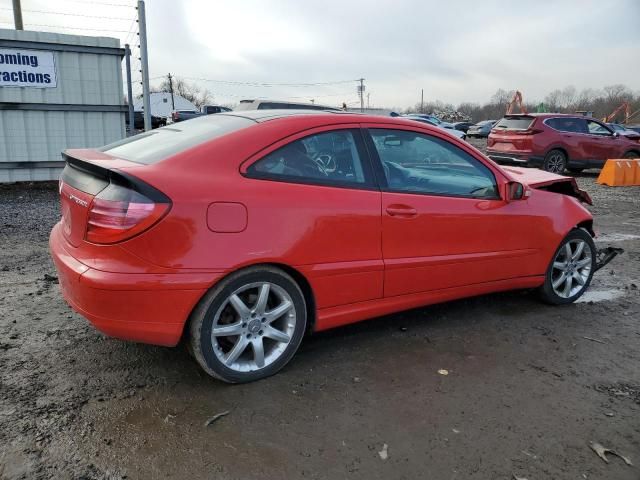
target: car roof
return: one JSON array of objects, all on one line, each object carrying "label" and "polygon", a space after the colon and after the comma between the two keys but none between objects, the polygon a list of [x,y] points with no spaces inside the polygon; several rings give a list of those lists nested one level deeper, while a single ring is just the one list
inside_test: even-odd
[{"label": "car roof", "polygon": [[247,119],[259,123],[302,116],[308,119],[329,120],[333,115],[334,119],[340,117],[339,121],[344,123],[351,122],[394,123],[397,121],[414,121],[416,120],[405,116],[396,117],[366,114],[354,112],[346,112],[338,110],[328,110],[282,109],[251,110],[224,112],[215,115],[220,115],[233,116]]},{"label": "car roof", "polygon": [[580,114],[581,113],[550,113],[539,113],[517,114],[510,114],[504,115],[504,118],[528,117],[545,118],[563,117],[572,118],[584,118],[594,120],[599,120],[596,118],[592,117]]}]

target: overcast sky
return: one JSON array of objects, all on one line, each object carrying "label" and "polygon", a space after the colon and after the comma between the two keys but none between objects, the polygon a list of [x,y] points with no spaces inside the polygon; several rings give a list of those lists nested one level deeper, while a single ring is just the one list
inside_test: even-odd
[{"label": "overcast sky", "polygon": [[[178,77],[254,83],[319,83],[349,81],[332,85],[260,87],[198,80],[201,85],[211,90],[218,103],[233,103],[242,98],[315,99],[317,103],[336,105],[357,100],[355,79],[364,77],[372,106],[406,107],[419,101],[421,87],[427,100],[440,100],[457,104],[463,101],[484,102],[499,88],[522,90],[526,101],[540,100],[552,89],[573,85],[580,89],[621,83],[640,91],[640,0],[510,1],[475,0],[466,2],[413,0],[303,0],[147,0],[150,70],[153,84],[161,81],[156,78],[169,72]],[[134,38],[134,0],[98,0],[104,3],[126,4],[130,7],[99,4],[86,0],[22,0],[26,28],[78,34],[116,36],[122,40]],[[0,22],[12,22],[11,0],[0,0]],[[78,28],[111,29],[115,32],[83,30]],[[57,27],[34,27],[38,24]]]}]

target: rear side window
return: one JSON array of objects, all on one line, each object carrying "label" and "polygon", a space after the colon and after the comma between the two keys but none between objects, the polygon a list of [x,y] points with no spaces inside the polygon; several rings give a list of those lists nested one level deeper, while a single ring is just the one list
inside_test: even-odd
[{"label": "rear side window", "polygon": [[586,131],[585,123],[583,119],[573,118],[550,118],[545,123],[552,128],[559,131],[566,132],[581,133],[585,133]]},{"label": "rear side window", "polygon": [[246,118],[222,114],[201,117],[137,135],[105,146],[98,150],[119,158],[142,164],[154,164],[180,152],[232,132],[254,125],[254,121]]},{"label": "rear side window", "polygon": [[294,141],[269,154],[249,167],[247,171],[248,176],[255,178],[289,181],[295,183],[314,183],[340,186],[357,185],[364,186],[370,177],[364,158],[362,143],[359,130],[340,130],[316,134]]},{"label": "rear side window", "polygon": [[527,130],[532,124],[535,118],[531,117],[504,117],[496,124],[494,128],[498,129],[519,130]]}]

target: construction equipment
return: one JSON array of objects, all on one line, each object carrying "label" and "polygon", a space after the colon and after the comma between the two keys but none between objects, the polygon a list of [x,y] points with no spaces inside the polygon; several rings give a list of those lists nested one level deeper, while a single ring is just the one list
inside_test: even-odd
[{"label": "construction equipment", "polygon": [[524,114],[528,113],[523,103],[523,98],[521,92],[516,90],[510,102],[507,104],[506,115],[509,115],[513,113],[514,106],[517,104],[520,110],[520,113]]},{"label": "construction equipment", "polygon": [[625,101],[619,106],[609,115],[603,118],[603,122],[607,123],[612,122],[619,113],[624,110],[625,115],[625,119],[623,123],[627,123],[630,117],[630,107],[629,103]]}]

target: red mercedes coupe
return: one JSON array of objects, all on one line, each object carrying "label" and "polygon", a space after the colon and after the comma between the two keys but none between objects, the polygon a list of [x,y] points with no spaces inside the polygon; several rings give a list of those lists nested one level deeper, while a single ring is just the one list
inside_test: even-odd
[{"label": "red mercedes coupe", "polygon": [[104,334],[123,339],[174,347],[184,338],[197,362],[208,374],[228,382],[248,382],[276,373],[291,359],[306,334],[410,308],[497,291],[537,287],[546,303],[572,303],[585,292],[597,267],[591,215],[580,203],[591,201],[573,179],[538,170],[499,166],[473,147],[438,128],[405,119],[334,112],[260,110],[210,115],[144,133],[98,149],[68,150],[59,186],[63,219],[51,231],[50,246],[65,300]]}]

